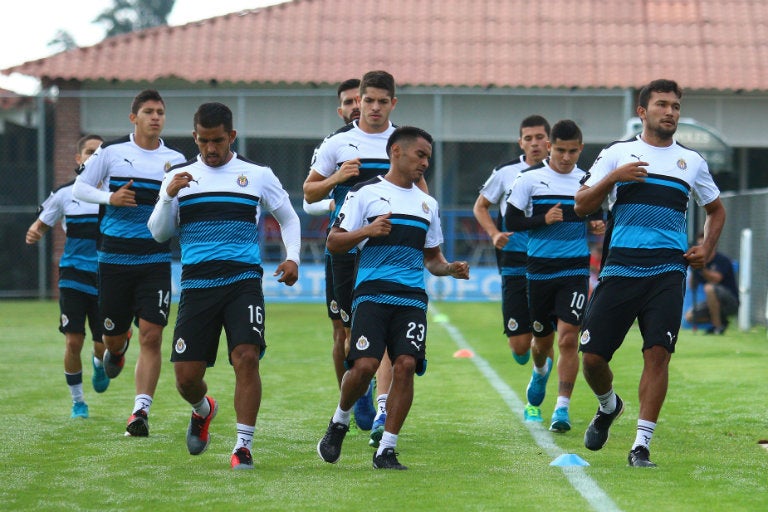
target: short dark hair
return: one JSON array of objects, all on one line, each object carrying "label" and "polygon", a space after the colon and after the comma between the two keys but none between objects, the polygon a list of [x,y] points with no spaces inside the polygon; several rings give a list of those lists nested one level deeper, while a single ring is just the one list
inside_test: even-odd
[{"label": "short dark hair", "polygon": [[359,89],[361,83],[360,79],[354,78],[350,78],[340,83],[337,89],[337,97],[340,99],[342,92],[352,89]]},{"label": "short dark hair", "polygon": [[577,140],[580,144],[583,138],[581,130],[574,121],[566,119],[555,122],[551,131],[550,141],[554,142],[558,140],[565,141]]},{"label": "short dark hair", "polygon": [[547,120],[543,116],[539,115],[531,115],[525,118],[524,118],[520,125],[520,135],[522,138],[522,129],[532,127],[543,126],[548,137],[550,136],[550,126]]},{"label": "short dark hair", "polygon": [[103,143],[104,139],[100,135],[92,134],[86,134],[78,140],[76,146],[78,155],[82,151],[86,143],[90,140],[97,140]]},{"label": "short dark hair", "polygon": [[140,92],[134,99],[131,106],[131,112],[134,114],[138,114],[139,110],[141,109],[142,105],[148,101],[157,101],[161,103],[165,106],[164,101],[158,91],[154,89],[147,89]]},{"label": "short dark hair", "polygon": [[231,109],[222,103],[216,102],[208,102],[200,105],[194,115],[193,120],[193,125],[196,130],[198,126],[205,128],[214,128],[223,125],[225,131],[230,132],[233,130],[233,115]]},{"label": "short dark hair", "polygon": [[393,76],[388,72],[381,70],[375,70],[365,73],[360,84],[360,94],[363,95],[368,87],[383,89],[388,91],[390,98],[395,98],[395,81]]},{"label": "short dark hair", "polygon": [[667,79],[658,79],[652,81],[641,89],[638,95],[638,105],[643,108],[647,109],[650,98],[652,92],[659,92],[661,93],[672,92],[676,95],[678,99],[681,99],[683,94],[682,90],[675,81]]},{"label": "short dark hair", "polygon": [[391,157],[391,149],[394,144],[404,141],[412,142],[419,138],[424,138],[431,146],[433,143],[433,139],[431,135],[423,129],[411,126],[401,126],[396,128],[387,141],[386,150],[387,155]]}]

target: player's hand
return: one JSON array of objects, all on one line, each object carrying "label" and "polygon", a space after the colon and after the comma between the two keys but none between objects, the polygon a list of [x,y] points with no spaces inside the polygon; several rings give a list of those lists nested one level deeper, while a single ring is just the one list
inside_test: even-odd
[{"label": "player's hand", "polygon": [[492,236],[492,242],[495,248],[501,250],[508,243],[509,239],[514,233],[512,232],[498,232]]},{"label": "player's hand", "polygon": [[549,209],[545,215],[545,221],[548,226],[556,222],[563,222],[563,215],[560,201],[555,205]]},{"label": "player's hand", "polygon": [[391,211],[387,213],[379,216],[367,227],[368,231],[368,237],[374,237],[387,236],[391,231],[391,222],[389,219],[391,215]]},{"label": "player's hand", "polygon": [[298,267],[297,263],[291,260],[286,260],[279,265],[273,275],[274,276],[281,276],[278,280],[279,283],[284,283],[288,286],[293,286],[297,282],[299,275]]},{"label": "player's hand", "polygon": [[453,261],[448,266],[448,274],[453,277],[457,279],[469,279],[469,264],[465,261]]},{"label": "player's hand", "polygon": [[648,170],[644,167],[649,165],[649,162],[640,161],[635,162],[631,162],[623,165],[615,169],[612,173],[616,183],[623,182],[644,182],[648,175]]},{"label": "player's hand", "polygon": [[189,187],[191,182],[198,183],[191,174],[185,171],[186,172],[181,172],[175,175],[174,176],[166,188],[166,193],[171,197],[175,197],[181,189]]},{"label": "player's hand", "polygon": [[358,176],[360,173],[359,169],[361,163],[359,158],[346,160],[336,172],[335,174],[337,178],[337,183],[342,183],[346,181],[352,177]]},{"label": "player's hand", "polygon": [[589,229],[592,234],[599,235],[603,234],[605,231],[605,222],[602,220],[595,220],[593,221],[589,221]]},{"label": "player's hand", "polygon": [[684,256],[688,262],[693,268],[699,269],[703,269],[710,256],[702,245],[696,245],[689,248],[684,254]]},{"label": "player's hand", "polygon": [[136,207],[137,205],[135,198],[135,192],[129,188],[134,184],[132,179],[110,195],[109,204],[113,206],[119,206]]},{"label": "player's hand", "polygon": [[32,245],[38,242],[42,238],[43,234],[37,229],[33,226],[30,226],[25,236],[25,240],[28,245]]}]

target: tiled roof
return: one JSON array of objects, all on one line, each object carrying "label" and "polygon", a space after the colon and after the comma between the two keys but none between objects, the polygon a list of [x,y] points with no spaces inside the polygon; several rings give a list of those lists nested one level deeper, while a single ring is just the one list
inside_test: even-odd
[{"label": "tiled roof", "polygon": [[150,81],[174,77],[191,82],[286,84],[333,84],[371,69],[388,69],[401,85],[456,87],[570,88],[635,88],[657,77],[677,79],[685,89],[768,91],[768,3],[764,0],[551,0],[535,2],[528,0],[386,0],[294,0],[282,4],[220,16],[175,27],[160,27],[107,39],[94,46],[77,49],[3,70],[50,80]]}]

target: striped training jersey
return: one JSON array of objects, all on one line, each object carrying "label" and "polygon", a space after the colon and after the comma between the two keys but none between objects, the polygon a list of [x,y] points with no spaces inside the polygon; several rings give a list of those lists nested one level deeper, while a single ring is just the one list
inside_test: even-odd
[{"label": "striped training jersey", "polygon": [[81,174],[76,178],[87,184],[114,192],[133,179],[132,189],[136,194],[137,207],[118,207],[104,204],[100,225],[101,235],[98,254],[99,262],[120,265],[135,265],[155,263],[170,263],[169,241],[161,244],[154,240],[147,227],[147,222],[157,200],[161,182],[165,174],[172,166],[185,162],[186,158],[178,151],[166,146],[161,139],[158,149],[151,150],[143,149],[134,142],[134,134],[102,144],[83,165]]},{"label": "striped training jersey", "polygon": [[219,167],[209,167],[199,157],[174,168],[166,176],[162,185],[162,191],[166,189],[173,177],[180,172],[189,172],[194,178],[189,187],[182,188],[171,201],[172,215],[177,216],[182,268],[181,289],[220,287],[246,279],[262,277],[258,224],[261,211],[271,212],[283,205],[290,198],[271,168],[254,163],[235,153],[230,161]]},{"label": "striped training jersey", "polygon": [[[497,229],[505,231],[503,218],[506,210],[507,200],[514,181],[521,171],[526,170],[529,166],[525,161],[525,155],[521,155],[518,160],[514,160],[496,167],[478,192],[491,203],[499,206],[499,213],[496,220]],[[497,264],[501,276],[525,276],[526,271],[528,231],[521,231],[513,233],[501,251],[496,250]]]},{"label": "striped training jersey", "polygon": [[97,280],[98,262],[97,258],[98,220],[99,205],[75,199],[72,195],[74,180],[52,191],[49,197],[40,205],[38,218],[41,222],[52,227],[60,220],[66,235],[65,245],[59,263],[59,288],[71,288],[93,296],[98,295]]},{"label": "striped training jersey", "polygon": [[527,216],[543,215],[554,206],[559,203],[563,213],[563,221],[534,228],[529,231],[527,251],[527,279],[532,280],[547,280],[573,276],[589,276],[589,252],[586,221],[575,214],[574,207],[574,197],[586,172],[575,166],[571,173],[563,174],[556,171],[549,166],[550,161],[546,160],[540,164],[520,173],[513,186],[507,202],[518,210],[525,211]]},{"label": "striped training jersey", "polygon": [[649,277],[672,271],[686,272],[687,263],[683,255],[688,248],[686,215],[691,192],[701,207],[717,199],[720,193],[709,171],[707,163],[699,153],[676,142],[666,147],[650,146],[638,136],[628,140],[615,142],[603,149],[584,180],[584,185],[593,186],[619,166],[635,161],[648,162],[648,175],[644,183],[632,182],[617,183],[607,197],[611,218],[606,236],[609,240],[608,253],[600,276]]},{"label": "striped training jersey", "polygon": [[397,186],[380,176],[353,188],[349,193],[334,226],[349,231],[354,231],[371,223],[380,215],[391,213],[392,230],[388,236],[368,238],[360,244],[360,254],[353,298],[353,308],[365,301],[387,304],[419,307],[426,310],[427,304],[424,275],[424,249],[438,246],[444,241],[439,218],[437,201],[416,186],[406,189]]}]

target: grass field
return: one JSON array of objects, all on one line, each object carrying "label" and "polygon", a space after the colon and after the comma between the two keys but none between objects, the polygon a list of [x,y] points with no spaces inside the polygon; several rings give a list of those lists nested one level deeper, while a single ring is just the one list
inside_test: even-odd
[{"label": "grass field", "polygon": [[[399,460],[410,468],[407,472],[373,471],[366,433],[352,430],[345,441],[342,458],[335,466],[321,461],[314,450],[339,399],[331,362],[330,326],[321,304],[272,304],[267,306],[268,352],[261,364],[264,396],[254,443],[255,471],[232,472],[228,462],[235,438],[232,371],[222,346],[218,364],[207,373],[210,392],[221,404],[211,428],[212,442],[207,452],[194,458],[187,453],[184,438],[191,408],[176,393],[169,357],[172,329],[166,329],[162,375],[150,416],[150,438],[124,438],[124,424],[132,408],[134,348],[129,351],[126,371],[100,396],[90,386],[91,367],[85,366],[86,397],[92,416],[86,420],[69,419],[71,404],[63,373],[63,336],[57,332],[58,305],[54,302],[0,301],[2,396],[0,510],[78,511],[277,510],[401,511],[410,510],[514,510],[518,511],[647,510],[659,511],[768,510],[768,452],[757,443],[768,436],[767,378],[768,342],[763,327],[745,334],[732,329],[722,338],[682,330],[671,368],[670,390],[650,449],[657,469],[628,468],[625,459],[634,437],[637,414],[637,385],[641,362],[639,333],[633,330],[613,361],[616,391],[626,400],[626,413],[613,427],[610,442],[598,453],[583,448],[583,433],[596,408],[596,401],[580,375],[571,405],[572,432],[552,435],[542,426],[522,423],[522,398],[531,371],[514,363],[501,330],[497,303],[437,303],[430,321],[428,341],[429,371],[416,381],[416,398],[398,442]],[[562,453],[579,455],[590,467],[550,467],[553,458]],[[551,379],[542,412],[549,419],[556,395],[556,379]],[[476,358],[453,358],[458,348],[472,348]]]}]

